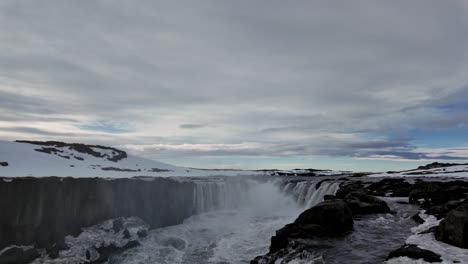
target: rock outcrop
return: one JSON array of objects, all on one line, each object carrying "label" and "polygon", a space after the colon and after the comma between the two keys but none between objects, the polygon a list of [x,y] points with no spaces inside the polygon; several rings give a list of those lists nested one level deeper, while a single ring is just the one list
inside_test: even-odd
[{"label": "rock outcrop", "polygon": [[[70,159],[70,157],[65,155],[59,154],[64,151],[56,148],[68,147],[69,149],[77,152],[91,155],[95,157],[101,158],[105,158],[110,161],[116,162],[125,158],[127,158],[127,152],[114,148],[105,146],[97,145],[90,145],[78,143],[68,143],[56,141],[30,141],[18,140],[15,142],[44,146],[35,150],[41,152],[50,154],[54,154],[64,158]],[[113,154],[104,153],[109,151]],[[99,151],[103,149],[103,152]],[[82,159],[79,156],[78,159]]]},{"label": "rock outcrop", "polygon": [[468,248],[468,202],[461,205],[448,213],[445,219],[441,221],[435,233],[436,239],[455,246],[463,248]]},{"label": "rock outcrop", "polygon": [[412,185],[404,179],[400,178],[389,178],[370,184],[366,189],[373,195],[379,196],[402,197],[408,197],[411,189]]},{"label": "rock outcrop", "polygon": [[288,246],[289,241],[296,239],[304,239],[316,237],[333,236],[337,236],[342,235],[351,230],[353,226],[353,218],[351,210],[346,203],[341,200],[329,200],[321,203],[305,211],[291,224],[289,224],[276,232],[276,235],[271,238],[270,254]]},{"label": "rock outcrop", "polygon": [[414,245],[405,245],[400,248],[396,250],[391,252],[388,257],[387,260],[394,258],[403,257],[407,257],[413,259],[423,259],[424,261],[432,263],[437,262],[442,262],[441,256],[433,252],[428,250],[422,249]]},{"label": "rock outcrop", "polygon": [[39,252],[35,249],[31,247],[30,247],[11,246],[0,251],[0,264],[24,264],[32,262],[34,260],[40,256]]},{"label": "rock outcrop", "polygon": [[362,182],[358,181],[342,185],[336,194],[336,197],[345,201],[352,210],[353,214],[358,215],[364,214],[383,213],[389,213],[390,209],[385,201],[368,194],[368,190]]},{"label": "rock outcrop", "polygon": [[409,201],[412,203],[419,204],[425,209],[435,205],[443,204],[448,202],[462,199],[466,197],[468,192],[468,182],[462,181],[438,182],[429,182],[421,181],[415,183],[410,192],[409,197]]}]

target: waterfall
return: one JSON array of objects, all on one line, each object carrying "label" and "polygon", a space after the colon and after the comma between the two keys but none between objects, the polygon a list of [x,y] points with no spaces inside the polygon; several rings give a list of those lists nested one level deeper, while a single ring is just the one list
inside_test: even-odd
[{"label": "waterfall", "polygon": [[293,181],[287,182],[281,190],[284,193],[292,195],[298,205],[303,206],[309,208],[323,201],[325,195],[334,195],[339,187],[339,182],[330,182],[328,181],[322,182],[319,188],[315,188],[320,181],[312,180],[305,180],[303,181]]},{"label": "waterfall", "polygon": [[[241,207],[257,205],[262,200],[280,199],[272,193],[283,196],[285,195],[291,197],[298,206],[309,208],[323,201],[325,195],[330,194],[334,195],[339,187],[339,182],[333,181],[328,181],[310,180],[289,181],[287,182],[283,179],[274,179],[267,182],[261,182],[249,179],[218,177],[219,178],[199,179],[194,180],[193,203],[194,213],[198,214],[212,211],[228,209],[235,209]],[[268,185],[270,189],[261,188],[262,185]]]},{"label": "waterfall", "polygon": [[193,202],[194,203],[195,213],[202,213],[216,210],[236,208],[246,203],[247,198],[247,194],[254,183],[253,181],[249,180],[213,179],[209,180],[200,180],[195,182]]},{"label": "waterfall", "polygon": [[329,194],[334,195],[338,189],[339,187],[339,183],[337,182],[325,182],[320,186],[321,187],[313,192],[313,193],[307,201],[306,208],[310,208],[323,201],[324,201],[324,196]]}]

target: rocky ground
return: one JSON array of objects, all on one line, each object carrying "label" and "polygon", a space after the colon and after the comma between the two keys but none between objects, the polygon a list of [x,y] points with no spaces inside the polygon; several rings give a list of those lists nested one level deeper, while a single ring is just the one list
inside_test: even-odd
[{"label": "rocky ground", "polygon": [[321,261],[316,255],[317,243],[326,238],[343,238],[353,232],[353,220],[363,215],[386,213],[394,213],[385,201],[378,197],[408,197],[400,202],[413,204],[420,207],[421,212],[411,218],[421,225],[412,229],[413,234],[408,234],[409,238],[406,242],[401,240],[403,246],[388,253],[387,262],[392,263],[410,263],[414,260],[420,261],[415,263],[468,263],[468,182],[459,180],[453,181],[425,181],[418,179],[411,182],[402,178],[387,178],[379,181],[353,180],[342,183],[335,196],[326,196],[325,201],[303,212],[293,223],[289,224],[277,231],[271,239],[270,251],[266,255],[257,257],[250,262],[253,264],[288,263],[292,261],[296,263],[315,263],[314,259]]}]

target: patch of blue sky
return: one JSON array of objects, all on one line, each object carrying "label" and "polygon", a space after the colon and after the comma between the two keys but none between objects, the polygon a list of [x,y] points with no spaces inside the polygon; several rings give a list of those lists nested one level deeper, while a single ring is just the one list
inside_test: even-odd
[{"label": "patch of blue sky", "polygon": [[128,125],[129,124],[109,121],[100,120],[87,124],[79,125],[78,128],[84,130],[103,132],[112,134],[116,134],[127,133],[132,131]]}]

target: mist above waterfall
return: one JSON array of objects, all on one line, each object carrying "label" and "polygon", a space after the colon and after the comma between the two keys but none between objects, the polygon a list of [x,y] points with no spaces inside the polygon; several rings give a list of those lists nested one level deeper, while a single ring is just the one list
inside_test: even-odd
[{"label": "mist above waterfall", "polygon": [[[305,181],[285,182],[285,179],[272,179],[264,181],[240,177],[201,179],[195,181],[194,201],[197,214],[187,219],[181,224],[152,231],[141,247],[133,249],[115,259],[116,263],[248,263],[253,257],[268,252],[270,238],[276,230],[293,221],[307,205],[323,199],[323,195],[336,192],[337,185],[325,182],[315,191],[316,181]],[[306,199],[314,199],[314,201],[306,201]],[[302,202],[298,202],[299,195]],[[298,184],[302,186],[295,188]]]}]

